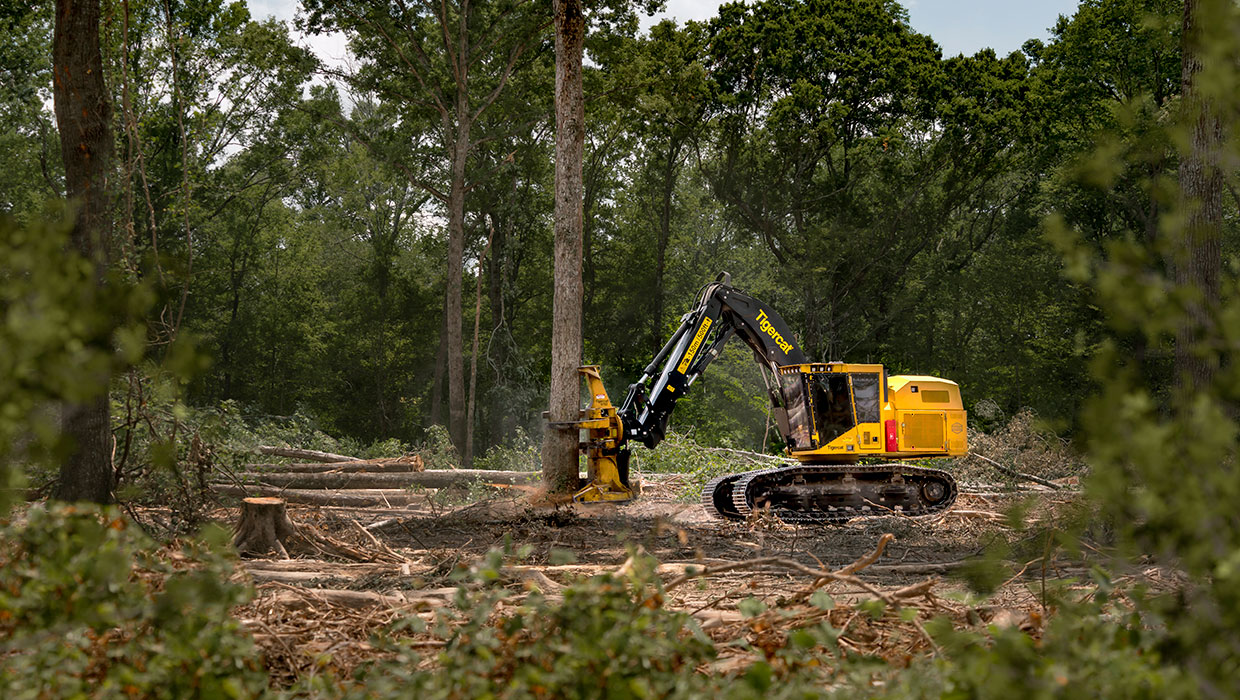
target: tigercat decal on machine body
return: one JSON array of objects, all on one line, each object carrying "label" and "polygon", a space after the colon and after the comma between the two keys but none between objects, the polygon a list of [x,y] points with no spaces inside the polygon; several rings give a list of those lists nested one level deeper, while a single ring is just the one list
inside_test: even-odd
[{"label": "tigercat decal on machine body", "polygon": [[760,310],[756,319],[761,330],[776,343],[784,353],[789,353],[792,348],[792,344],[784,339],[783,335],[771,324],[765,310]]}]

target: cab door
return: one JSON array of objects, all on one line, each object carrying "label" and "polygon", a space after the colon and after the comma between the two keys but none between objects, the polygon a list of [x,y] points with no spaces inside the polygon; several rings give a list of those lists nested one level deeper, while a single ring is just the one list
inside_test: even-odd
[{"label": "cab door", "polygon": [[860,372],[849,373],[849,380],[857,423],[857,448],[859,452],[881,452],[883,448],[883,432],[881,422],[881,387],[882,377],[880,373]]}]

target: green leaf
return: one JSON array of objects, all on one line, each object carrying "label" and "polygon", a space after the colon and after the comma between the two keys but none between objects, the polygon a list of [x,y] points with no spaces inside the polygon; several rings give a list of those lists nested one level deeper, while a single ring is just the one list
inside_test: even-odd
[{"label": "green leaf", "polygon": [[763,612],[767,609],[766,603],[754,597],[748,597],[738,602],[737,607],[740,612],[747,618],[755,617]]},{"label": "green leaf", "polygon": [[824,589],[818,589],[810,596],[809,600],[810,604],[824,611],[829,611],[835,607],[834,599]]},{"label": "green leaf", "polygon": [[773,670],[769,664],[764,661],[757,661],[747,670],[743,678],[745,683],[760,693],[765,693],[772,687]]}]

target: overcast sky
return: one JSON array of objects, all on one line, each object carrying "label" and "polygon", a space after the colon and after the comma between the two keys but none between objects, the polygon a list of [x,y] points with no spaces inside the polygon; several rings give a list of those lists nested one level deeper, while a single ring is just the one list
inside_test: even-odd
[{"label": "overcast sky", "polygon": [[[1059,14],[1072,15],[1077,5],[1077,0],[900,0],[909,12],[910,23],[915,30],[929,35],[942,47],[945,57],[962,53],[970,55],[983,48],[994,48],[1000,57],[1018,49],[1028,38],[1046,39]],[[718,0],[668,0],[666,12],[655,19],[665,16],[680,20],[704,20],[714,16],[719,4]],[[273,15],[282,20],[291,20],[299,4],[294,0],[247,0],[253,15],[257,17]],[[345,42],[341,36],[329,37],[312,37],[303,39],[324,59],[339,60],[345,56]],[[646,18],[642,24],[649,26],[654,20]]]}]

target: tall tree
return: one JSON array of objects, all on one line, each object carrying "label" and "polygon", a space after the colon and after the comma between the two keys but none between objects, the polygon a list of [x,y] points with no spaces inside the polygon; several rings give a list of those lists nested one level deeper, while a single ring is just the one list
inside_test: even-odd
[{"label": "tall tree", "polygon": [[719,94],[721,158],[712,168],[713,190],[729,205],[742,225],[765,244],[788,278],[783,298],[771,300],[782,308],[801,307],[801,314],[791,313],[811,354],[835,360],[850,348],[847,335],[860,328],[855,319],[883,291],[872,268],[876,263],[899,267],[934,247],[925,227],[942,228],[940,212],[930,212],[928,196],[943,191],[926,185],[953,163],[933,156],[933,108],[942,76],[936,47],[928,37],[909,30],[903,9],[892,0],[771,0],[760,4],[725,4],[711,24],[710,65]]},{"label": "tall tree", "polygon": [[1178,174],[1181,200],[1185,221],[1174,263],[1175,279],[1178,285],[1192,288],[1198,296],[1190,305],[1176,341],[1175,363],[1179,380],[1189,388],[1209,386],[1216,366],[1213,358],[1197,347],[1219,298],[1221,265],[1221,244],[1224,130],[1220,101],[1229,98],[1206,79],[1209,59],[1219,60],[1218,47],[1204,41],[1209,34],[1204,27],[1225,25],[1232,5],[1228,0],[1185,0],[1181,38],[1182,94],[1187,143],[1181,154]]},{"label": "tall tree", "polygon": [[53,115],[45,105],[51,89],[51,49],[53,29],[53,8],[45,4],[6,3],[0,11],[0,152],[7,155],[4,169],[0,169],[0,209],[21,221],[40,212],[46,199],[63,195],[60,160]]},{"label": "tall tree", "polygon": [[[582,163],[584,150],[584,106],[582,72],[585,32],[585,18],[582,0],[553,0],[555,30],[556,72],[555,92],[556,140],[553,322],[551,345],[551,375],[549,417],[552,422],[577,421],[580,398],[580,380],[577,373],[582,354],[582,247],[583,201]],[[569,493],[578,485],[577,431],[547,430],[542,447],[543,481],[549,493]]]},{"label": "tall tree", "polygon": [[669,20],[652,27],[647,44],[646,88],[638,99],[638,128],[643,137],[641,190],[645,190],[655,234],[654,247],[653,282],[649,291],[651,299],[649,346],[653,353],[663,345],[667,269],[674,207],[674,195],[684,164],[688,161],[691,150],[706,124],[709,91],[705,69],[701,62],[705,39],[704,24],[690,23],[680,30]]},{"label": "tall tree", "polygon": [[[108,262],[112,228],[109,193],[113,146],[110,105],[104,79],[99,37],[100,0],[57,0],[53,42],[53,94],[68,196],[77,203],[78,211],[71,237],[72,244],[82,256],[93,263],[97,284],[103,284]],[[64,432],[74,442],[71,453],[63,463],[54,498],[105,504],[112,501],[113,474],[110,456],[110,427],[108,389],[109,376],[105,373],[95,378],[97,392],[93,399],[65,406],[62,419]]]},{"label": "tall tree", "polygon": [[[359,91],[374,93],[401,107],[406,126],[430,122],[436,124],[432,148],[417,135],[405,134],[405,143],[393,143],[392,135],[367,135],[369,145],[384,153],[405,170],[413,184],[424,189],[444,206],[447,223],[445,323],[448,385],[449,432],[459,453],[464,453],[466,408],[465,404],[462,293],[465,235],[466,197],[473,184],[468,177],[468,165],[478,145],[473,129],[486,117],[494,117],[517,128],[523,121],[488,114],[531,47],[536,45],[546,25],[545,16],[532,0],[459,0],[455,2],[377,3],[366,0],[311,0],[305,3],[308,14],[306,25],[313,31],[341,30],[349,33],[355,53],[362,59],[362,68],[339,76]],[[411,146],[445,166],[427,175],[409,152]]]}]

